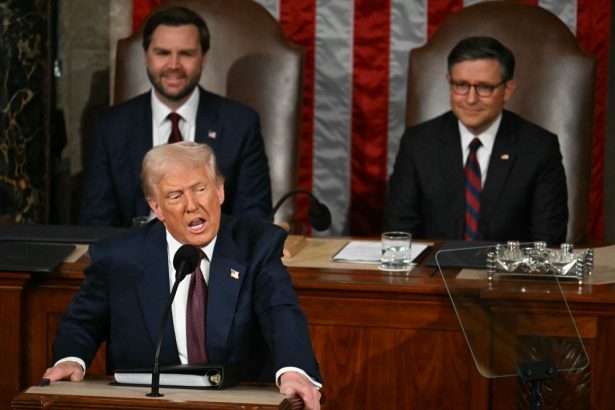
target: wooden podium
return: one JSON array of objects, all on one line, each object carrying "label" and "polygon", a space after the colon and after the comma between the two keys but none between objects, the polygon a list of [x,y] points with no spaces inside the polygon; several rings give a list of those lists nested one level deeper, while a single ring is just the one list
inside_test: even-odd
[{"label": "wooden podium", "polygon": [[[483,378],[477,370],[438,269],[422,263],[409,273],[379,271],[376,266],[330,262],[330,257],[346,243],[347,238],[307,238],[307,245],[293,257],[285,259],[301,305],[307,316],[314,350],[321,367],[326,397],[322,410],[353,409],[404,409],[409,408],[479,410],[514,410],[520,407],[517,401],[517,380]],[[0,275],[0,320],[4,330],[0,336],[0,409],[7,408],[13,399],[26,387],[37,383],[52,360],[52,346],[58,321],[83,280],[83,270],[89,261],[86,256],[76,262],[63,264],[52,274],[4,272]],[[577,406],[574,401],[579,383],[561,390],[568,404],[559,409],[590,408],[594,410],[610,410],[615,386],[615,356],[612,349],[615,336],[615,279],[596,283],[601,276],[615,274],[615,246],[596,250],[593,280],[580,286],[573,282],[561,285],[590,358],[590,367],[582,374],[583,392],[589,392],[590,406]],[[51,388],[32,388],[16,398],[14,404],[21,409],[26,402],[32,408],[41,408],[40,398],[51,393]],[[88,371],[88,376],[106,375],[104,347]],[[111,409],[118,406],[101,404],[121,400],[117,398],[89,399],[101,408]],[[542,314],[556,314],[548,301],[535,301]],[[139,396],[133,399],[143,408],[151,408],[156,401]],[[466,279],[478,283],[487,280],[484,274],[482,278]],[[198,398],[202,400],[207,392],[196,391]],[[159,401],[167,404],[171,398],[167,395]],[[83,408],[74,404],[63,408]]]},{"label": "wooden podium", "polygon": [[164,396],[160,398],[152,398],[144,396],[150,389],[146,387],[122,386],[115,386],[109,385],[110,381],[106,379],[94,379],[81,382],[55,382],[48,386],[41,387],[35,386],[29,388],[14,398],[11,404],[11,409],[170,409],[194,409],[237,410],[241,409],[266,410],[276,410],[281,409],[288,410],[301,408],[301,404],[287,399],[279,393],[276,387],[261,387],[241,385],[222,390],[171,389],[167,388],[160,388]]}]

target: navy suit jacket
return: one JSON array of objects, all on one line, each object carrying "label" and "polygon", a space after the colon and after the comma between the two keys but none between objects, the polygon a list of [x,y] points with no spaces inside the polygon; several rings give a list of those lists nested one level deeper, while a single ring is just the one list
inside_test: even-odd
[{"label": "navy suit jacket", "polygon": [[[551,243],[565,242],[568,216],[566,179],[557,136],[525,120],[513,113],[505,110],[496,136],[481,195],[478,228],[479,240],[505,241],[509,240],[532,241],[545,241]],[[385,229],[409,231],[419,238],[442,239],[462,239],[465,226],[465,194],[462,150],[457,117],[450,111],[441,116],[407,129],[402,138],[394,169],[388,183],[385,216]]]},{"label": "navy suit jacket", "polygon": [[[294,366],[302,369],[315,379],[321,380],[308,333],[307,321],[299,305],[287,270],[281,262],[282,250],[286,232],[277,226],[245,217],[236,218],[223,216],[211,262],[208,289],[206,335],[209,362],[216,364],[235,362],[242,364],[244,380],[272,381],[276,371],[285,366]],[[165,230],[163,224],[156,220],[143,227],[93,245],[90,251],[91,263],[85,271],[85,279],[80,290],[70,304],[58,327],[53,349],[54,362],[64,357],[73,356],[81,358],[89,366],[101,342],[107,340],[108,371],[152,367],[161,318],[170,293]],[[161,365],[180,364],[172,321],[168,321],[160,357]],[[238,279],[231,277],[231,269],[239,272]]]},{"label": "navy suit jacket", "polygon": [[[143,157],[152,147],[152,123],[151,94],[148,92],[126,102],[110,108],[102,114],[95,129],[93,145],[84,182],[81,209],[81,223],[88,225],[130,226],[133,217],[149,215],[149,208],[143,194],[140,178]],[[200,97],[197,111],[195,141],[210,145],[215,152],[219,169],[225,178],[225,199],[222,209],[223,213],[231,215],[249,215],[262,219],[268,219],[272,208],[271,190],[268,164],[261,134],[258,114],[252,109],[217,95],[208,92],[199,87]]]}]

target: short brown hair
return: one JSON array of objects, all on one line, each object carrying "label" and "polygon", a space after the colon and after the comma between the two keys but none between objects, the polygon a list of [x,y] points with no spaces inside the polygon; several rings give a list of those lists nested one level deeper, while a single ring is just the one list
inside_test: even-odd
[{"label": "short brown hair", "polygon": [[196,13],[185,7],[173,6],[175,7],[163,7],[156,10],[148,18],[144,27],[142,45],[146,52],[151,42],[153,33],[159,25],[165,25],[174,27],[188,25],[194,25],[198,29],[201,47],[203,55],[210,49],[210,34],[207,26],[204,20]]}]

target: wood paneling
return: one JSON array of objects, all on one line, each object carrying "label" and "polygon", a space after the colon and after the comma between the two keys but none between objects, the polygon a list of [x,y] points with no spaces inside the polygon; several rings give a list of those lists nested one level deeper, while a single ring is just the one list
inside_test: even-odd
[{"label": "wood paneling", "polygon": [[[515,378],[487,379],[479,374],[441,278],[432,268],[418,267],[410,275],[367,271],[292,268],[291,273],[300,303],[307,315],[313,344],[325,381],[323,410],[423,408],[428,409],[515,409],[523,406],[527,390]],[[7,356],[0,367],[2,394],[5,403],[22,388],[36,383],[49,363],[55,328],[61,314],[80,284],[87,258],[76,264],[62,265],[54,275],[33,276],[25,275],[0,276],[0,303],[3,326],[11,326],[13,336],[0,336],[0,351]],[[548,387],[551,397],[565,398],[568,403],[552,402],[553,408],[579,408],[609,409],[615,386],[615,355],[611,354],[615,331],[615,285],[588,286],[564,285],[565,293],[591,361],[589,369],[565,377]],[[570,330],[560,324],[552,300],[522,301],[531,305],[532,311],[546,320],[540,331],[569,336]],[[87,375],[104,374],[104,356],[100,351],[96,362]],[[520,325],[518,333],[532,336],[535,332]],[[22,345],[15,335],[22,335]]]}]

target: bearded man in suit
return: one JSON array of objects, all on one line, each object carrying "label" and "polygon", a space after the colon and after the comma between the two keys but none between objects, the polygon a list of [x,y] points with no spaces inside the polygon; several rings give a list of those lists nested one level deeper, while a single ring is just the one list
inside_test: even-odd
[{"label": "bearded man in suit", "polygon": [[[153,147],[144,158],[142,180],[147,201],[157,218],[146,225],[97,243],[90,248],[91,263],[85,271],[85,280],[59,324],[53,348],[54,366],[43,375],[52,381],[64,379],[80,381],[103,340],[107,343],[108,370],[150,368],[153,362],[163,308],[176,279],[173,267],[174,254],[182,245],[189,244],[201,250],[203,259],[187,281],[180,282],[172,307],[172,319],[167,326],[160,356],[160,366],[208,362],[213,364],[239,363],[244,381],[277,381],[282,395],[300,395],[308,409],[319,409],[321,378],[308,333],[307,321],[292,287],[290,276],[281,260],[286,231],[272,224],[245,216],[231,217],[221,215],[221,207],[225,199],[224,180],[217,167],[214,153],[208,145],[185,141]],[[199,280],[203,289],[201,317],[194,319],[195,289]]]},{"label": "bearded man in suit", "polygon": [[217,155],[219,166],[226,179],[223,213],[231,215],[249,215],[262,219],[268,219],[272,208],[271,190],[268,163],[261,134],[258,114],[250,108],[205,90],[198,86],[209,48],[210,38],[206,24],[200,16],[185,7],[164,7],[151,14],[144,27],[143,38],[147,74],[154,89],[111,108],[102,114],[95,128],[93,146],[83,187],[80,222],[87,225],[131,226],[134,217],[149,215],[149,209],[143,197],[139,179],[141,163],[146,152],[154,146],[183,139],[211,145]]},{"label": "bearded man in suit", "polygon": [[388,182],[385,217],[385,229],[409,231],[418,238],[505,241],[512,240],[560,243],[565,241],[568,216],[566,179],[557,136],[503,108],[511,98],[515,89],[514,71],[515,61],[511,51],[492,37],[470,37],[459,42],[449,54],[447,80],[450,86],[451,110],[436,118],[406,129],[401,141],[393,172]]}]

